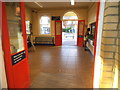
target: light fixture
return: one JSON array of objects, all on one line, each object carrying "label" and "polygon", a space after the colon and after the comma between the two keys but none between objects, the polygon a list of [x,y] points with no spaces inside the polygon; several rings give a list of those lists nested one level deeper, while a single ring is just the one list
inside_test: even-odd
[{"label": "light fixture", "polygon": [[40,7],[42,8],[44,7],[37,2],[33,2],[36,4]]},{"label": "light fixture", "polygon": [[75,0],[71,0],[71,5],[75,5]]}]

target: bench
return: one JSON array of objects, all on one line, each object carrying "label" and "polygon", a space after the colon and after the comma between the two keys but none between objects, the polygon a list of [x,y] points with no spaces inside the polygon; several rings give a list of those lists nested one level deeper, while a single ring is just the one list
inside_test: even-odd
[{"label": "bench", "polygon": [[37,44],[54,44],[54,37],[35,37],[34,43]]}]

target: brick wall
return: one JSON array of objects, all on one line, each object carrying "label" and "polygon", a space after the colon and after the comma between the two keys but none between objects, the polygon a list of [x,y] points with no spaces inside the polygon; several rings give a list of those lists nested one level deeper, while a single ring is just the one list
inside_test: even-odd
[{"label": "brick wall", "polygon": [[[119,2],[106,2],[104,16],[104,24],[103,29],[102,40],[101,51],[102,65],[103,63],[102,68],[102,73],[100,81],[100,88],[111,88],[116,87],[114,88],[118,87],[118,67],[119,69],[120,71],[120,68],[117,66],[120,65],[119,63],[120,59],[119,56],[120,58],[120,53],[117,51],[120,51],[119,47],[120,43],[119,40],[120,42],[120,34],[117,32],[120,32],[120,27],[119,29],[118,28],[119,15],[118,11],[119,7],[117,6],[119,6]],[[118,37],[119,34],[119,39]],[[120,26],[119,24],[119,28]],[[120,78],[120,75],[119,76]]]}]

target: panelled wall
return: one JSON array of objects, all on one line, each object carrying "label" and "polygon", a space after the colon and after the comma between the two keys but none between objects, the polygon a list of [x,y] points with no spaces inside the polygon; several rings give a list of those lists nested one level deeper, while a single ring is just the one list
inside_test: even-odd
[{"label": "panelled wall", "polygon": [[118,9],[119,9],[118,7],[119,3],[117,2],[106,2],[105,8],[104,19],[104,24],[103,29],[102,40],[101,51],[102,65],[102,69],[100,83],[100,88],[118,88],[118,64],[120,60],[120,53],[117,51],[120,51],[119,46],[120,44],[118,36],[118,34],[120,38],[120,25],[118,24],[119,18]]}]

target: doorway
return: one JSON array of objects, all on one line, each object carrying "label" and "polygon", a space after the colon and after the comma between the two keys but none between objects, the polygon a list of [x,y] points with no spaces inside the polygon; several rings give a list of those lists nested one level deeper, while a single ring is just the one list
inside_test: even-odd
[{"label": "doorway", "polygon": [[68,12],[64,14],[62,24],[62,45],[65,46],[73,46],[77,45],[77,38],[78,24],[78,16],[73,12]]},{"label": "doorway", "polygon": [[69,46],[73,46],[77,45],[77,37],[78,25],[78,21],[63,21],[62,26],[62,45],[63,45],[67,46],[65,45]]}]

